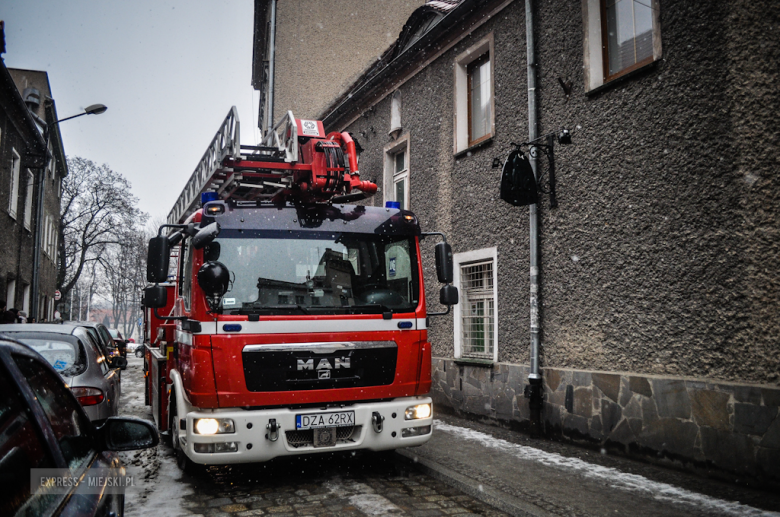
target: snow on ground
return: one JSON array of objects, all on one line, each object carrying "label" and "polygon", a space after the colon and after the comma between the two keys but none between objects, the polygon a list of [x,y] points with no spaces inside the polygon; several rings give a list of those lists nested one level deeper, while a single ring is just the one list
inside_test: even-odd
[{"label": "snow on ground", "polygon": [[726,501],[690,491],[664,483],[651,480],[643,476],[623,472],[617,469],[589,463],[577,458],[568,457],[534,448],[509,442],[472,429],[447,424],[439,420],[434,421],[436,431],[448,433],[464,439],[477,442],[486,447],[493,448],[523,460],[534,461],[552,467],[603,481],[613,488],[640,493],[658,500],[693,506],[714,513],[738,516],[778,516],[780,513],[766,511],[735,502]]},{"label": "snow on ground", "polygon": [[[129,517],[177,517],[192,514],[181,506],[185,496],[193,493],[192,489],[187,483],[182,481],[183,474],[177,466],[171,449],[161,443],[157,448],[119,453],[130,473],[142,478],[135,488],[128,489],[125,501],[125,514]],[[153,421],[150,408],[144,405],[143,360],[128,353],[128,368],[121,374],[122,394],[120,402],[120,416],[133,416]]]}]

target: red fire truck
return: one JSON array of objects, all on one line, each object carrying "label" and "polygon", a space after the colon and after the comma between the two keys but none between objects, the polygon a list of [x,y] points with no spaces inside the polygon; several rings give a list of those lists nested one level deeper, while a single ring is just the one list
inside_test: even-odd
[{"label": "red fire truck", "polygon": [[[414,214],[395,206],[373,207],[351,204],[375,193],[377,185],[359,178],[357,145],[347,132],[326,134],[320,121],[295,119],[290,112],[258,146],[239,146],[237,113],[233,107],[164,224],[149,244],[147,279],[152,285],[144,289],[146,397],[158,427],[170,439],[182,469],[195,464],[224,464],[265,461],[277,456],[360,449],[379,451],[423,444],[432,433],[431,376],[431,347],[427,335],[428,318],[420,243],[426,235]],[[452,252],[445,239],[434,245],[437,274],[443,284],[439,301],[448,308],[457,301],[457,290],[452,284]]]}]

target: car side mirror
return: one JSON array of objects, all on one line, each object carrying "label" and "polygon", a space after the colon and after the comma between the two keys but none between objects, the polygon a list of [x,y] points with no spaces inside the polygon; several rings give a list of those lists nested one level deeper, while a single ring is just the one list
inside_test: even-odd
[{"label": "car side mirror", "polygon": [[121,370],[125,370],[128,364],[126,359],[122,357],[115,357],[111,359],[109,364],[113,368],[120,368]]},{"label": "car side mirror", "polygon": [[440,303],[443,305],[449,306],[458,304],[459,293],[457,287],[450,285],[446,285],[441,288],[440,293]]},{"label": "car side mirror", "polygon": [[145,288],[143,297],[144,305],[145,307],[154,309],[166,307],[167,303],[167,289],[163,286],[156,285]]},{"label": "car side mirror", "polygon": [[166,281],[168,274],[171,244],[167,237],[163,236],[158,236],[149,240],[147,259],[147,282],[157,283]]},{"label": "car side mirror", "polygon": [[438,242],[435,247],[435,259],[437,276],[440,283],[443,283],[447,284],[453,282],[453,258],[451,246],[445,242]]},{"label": "car side mirror", "polygon": [[144,449],[154,447],[159,443],[159,435],[152,423],[142,419],[126,417],[109,417],[103,425],[97,429],[99,442],[102,446],[102,450],[117,451],[124,451]]}]

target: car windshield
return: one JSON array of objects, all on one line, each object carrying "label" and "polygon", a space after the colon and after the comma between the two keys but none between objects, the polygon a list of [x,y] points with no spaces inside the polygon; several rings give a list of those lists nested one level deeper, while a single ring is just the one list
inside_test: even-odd
[{"label": "car windshield", "polygon": [[110,334],[113,339],[121,339],[121,337],[118,330],[116,329],[108,329]]},{"label": "car windshield", "polygon": [[389,236],[362,234],[330,234],[298,232],[290,238],[221,237],[207,249],[206,258],[222,262],[230,272],[229,290],[221,300],[222,311],[234,314],[313,313],[321,314],[403,312],[415,311],[419,300],[416,242],[407,236]]},{"label": "car windshield", "polygon": [[37,336],[35,337],[28,337],[16,334],[13,337],[30,347],[40,354],[60,375],[67,377],[76,376],[82,374],[86,369],[86,356],[82,345],[79,341],[72,342],[59,339],[55,337],[50,338]]}]

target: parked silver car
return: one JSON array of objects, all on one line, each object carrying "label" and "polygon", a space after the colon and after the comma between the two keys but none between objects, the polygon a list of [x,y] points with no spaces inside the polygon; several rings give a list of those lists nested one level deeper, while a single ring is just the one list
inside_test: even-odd
[{"label": "parked silver car", "polygon": [[[89,321],[68,321],[64,323],[86,328],[91,337],[96,340],[106,356],[109,360],[120,356],[120,352],[108,328],[104,325],[100,323]],[[123,366],[121,369],[125,369]]]},{"label": "parked silver car", "polygon": [[0,327],[0,334],[19,341],[36,351],[47,360],[60,375],[81,404],[91,421],[98,425],[109,417],[117,415],[121,387],[119,379],[119,367],[127,361],[122,358],[107,359],[98,345],[84,327],[76,325],[54,324],[10,324]]}]

